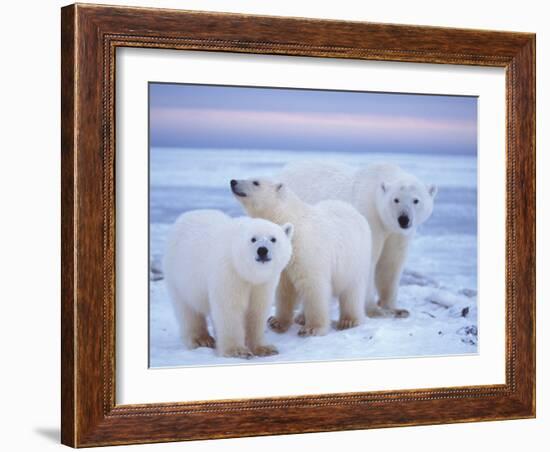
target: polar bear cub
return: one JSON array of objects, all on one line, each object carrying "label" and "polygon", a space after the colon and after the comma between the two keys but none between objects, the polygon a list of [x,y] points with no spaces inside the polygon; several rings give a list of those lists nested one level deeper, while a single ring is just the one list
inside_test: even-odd
[{"label": "polar bear cub", "polygon": [[[278,353],[276,347],[264,343],[264,331],[269,310],[272,305],[281,273],[290,260],[292,252],[291,241],[294,227],[288,223],[280,226],[266,220],[247,218],[232,218],[217,210],[198,210],[185,213],[178,218],[169,235],[163,263],[166,284],[179,323],[181,336],[186,346],[190,348],[215,346],[220,356],[249,358],[254,355],[265,356]],[[208,333],[206,315],[211,315],[215,333],[216,340]]]},{"label": "polar bear cub", "polygon": [[292,323],[297,302],[303,301],[304,324],[299,331],[300,336],[325,335],[330,328],[329,307],[332,296],[339,298],[340,317],[336,327],[343,329],[359,325],[364,319],[364,304],[370,267],[371,234],[367,221],[350,204],[339,201],[326,201],[311,205],[299,199],[293,191],[284,184],[266,179],[248,180],[231,180],[231,189],[246,211],[252,217],[264,218],[279,224],[290,222],[294,225],[293,256],[288,266],[282,274],[276,297],[276,315],[268,320],[270,327],[277,332],[285,332]]},{"label": "polar bear cub", "polygon": [[[302,162],[286,165],[279,176],[280,180],[294,190],[300,198],[306,202],[313,203],[329,199],[337,199],[351,203],[368,221],[372,231],[372,268],[366,305],[367,314],[372,317],[407,317],[409,312],[396,306],[399,283],[410,243],[419,225],[425,222],[432,214],[437,189],[436,185],[427,185],[398,166],[391,164],[374,164],[361,168],[356,168],[343,164],[312,162]],[[377,291],[379,300],[375,299]]]}]

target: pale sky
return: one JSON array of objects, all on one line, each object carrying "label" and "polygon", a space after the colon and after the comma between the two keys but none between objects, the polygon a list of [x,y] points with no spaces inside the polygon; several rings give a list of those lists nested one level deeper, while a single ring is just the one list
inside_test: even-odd
[{"label": "pale sky", "polygon": [[365,152],[416,152],[455,154],[477,154],[477,97],[402,94],[317,90],[150,83],[150,146],[233,149],[266,149]]}]

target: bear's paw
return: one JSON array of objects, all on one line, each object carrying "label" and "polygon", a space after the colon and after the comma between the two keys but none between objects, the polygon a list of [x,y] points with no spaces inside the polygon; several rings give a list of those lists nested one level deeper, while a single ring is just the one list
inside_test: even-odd
[{"label": "bear's paw", "polygon": [[303,312],[299,314],[294,318],[294,322],[297,324],[301,325],[305,325],[305,316]]},{"label": "bear's paw", "polygon": [[321,336],[325,335],[328,331],[328,328],[321,326],[310,326],[304,325],[299,329],[298,334],[298,335],[302,337],[315,336]]},{"label": "bear's paw", "polygon": [[359,319],[355,319],[345,318],[339,320],[336,325],[336,329],[341,330],[349,329],[357,326],[361,323]]},{"label": "bear's paw", "polygon": [[275,346],[271,345],[267,344],[269,345],[261,345],[254,348],[253,347],[252,353],[256,356],[264,357],[265,356],[270,356],[275,355],[279,353],[277,348]]},{"label": "bear's paw", "polygon": [[289,328],[290,326],[291,325],[280,321],[277,317],[273,316],[272,316],[270,317],[269,317],[267,322],[270,329],[278,333],[282,333],[286,332]]},{"label": "bear's paw", "polygon": [[382,308],[378,306],[372,306],[367,308],[367,316],[371,318],[406,318],[410,315],[409,311],[405,309],[395,308]]},{"label": "bear's paw", "polygon": [[208,335],[203,336],[197,337],[192,340],[192,344],[193,348],[204,347],[211,348],[215,348],[215,340],[212,336]]},{"label": "bear's paw", "polygon": [[395,308],[390,310],[394,317],[397,318],[405,318],[409,317],[410,314],[408,310],[399,308]]},{"label": "bear's paw", "polygon": [[230,357],[247,359],[251,359],[253,357],[253,353],[246,347],[236,346],[226,349],[222,354],[226,357]]}]

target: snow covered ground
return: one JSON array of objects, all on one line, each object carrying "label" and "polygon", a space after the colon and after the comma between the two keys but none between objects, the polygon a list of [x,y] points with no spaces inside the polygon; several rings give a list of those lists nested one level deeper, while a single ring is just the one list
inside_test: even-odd
[{"label": "snow covered ground", "polygon": [[[152,148],[150,158],[150,325],[149,352],[151,367],[214,365],[224,364],[310,361],[468,354],[477,353],[478,341],[477,318],[477,165],[475,157],[446,155],[369,153],[227,150]],[[297,325],[282,336],[267,330],[267,340],[277,346],[280,353],[274,356],[249,360],[217,357],[212,349],[185,350],[181,343],[171,305],[163,283],[160,263],[167,231],[178,215],[185,211],[204,208],[219,209],[233,216],[243,215],[242,209],[229,190],[229,179],[274,175],[286,163],[299,160],[314,160],[333,161],[359,165],[382,161],[396,162],[428,183],[436,183],[439,188],[433,215],[417,234],[408,259],[399,294],[399,305],[412,312],[408,319],[367,319],[362,326],[344,331],[331,330],[326,336],[303,338],[297,336]],[[333,303],[332,319],[337,319],[337,306]]]}]

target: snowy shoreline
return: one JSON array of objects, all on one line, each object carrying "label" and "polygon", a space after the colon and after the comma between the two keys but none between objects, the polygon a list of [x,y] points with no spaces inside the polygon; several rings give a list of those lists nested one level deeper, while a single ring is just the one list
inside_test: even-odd
[{"label": "snowy shoreline", "polygon": [[[164,288],[162,278],[151,282],[150,367],[166,367],[276,363],[291,362],[363,359],[398,358],[477,354],[477,295],[470,289],[464,288],[458,293],[438,286],[433,280],[417,273],[406,271],[403,277],[400,292],[401,306],[409,310],[411,314],[407,319],[376,319],[366,318],[364,324],[350,330],[338,331],[332,328],[326,336],[303,338],[297,335],[298,325],[294,325],[285,334],[278,334],[266,329],[266,341],[278,347],[279,355],[248,360],[218,357],[213,349],[201,348],[187,351],[181,342],[170,302]],[[337,305],[334,300],[331,307],[331,319],[337,319]]]}]

